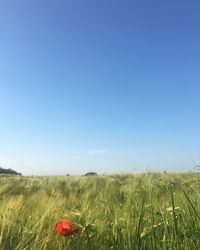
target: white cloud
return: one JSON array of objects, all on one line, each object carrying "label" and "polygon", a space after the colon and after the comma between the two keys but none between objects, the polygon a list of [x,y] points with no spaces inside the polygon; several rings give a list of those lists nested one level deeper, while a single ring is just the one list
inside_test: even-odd
[{"label": "white cloud", "polygon": [[106,150],[93,150],[89,151],[88,155],[89,153],[89,156],[100,155],[108,153],[108,151]]}]

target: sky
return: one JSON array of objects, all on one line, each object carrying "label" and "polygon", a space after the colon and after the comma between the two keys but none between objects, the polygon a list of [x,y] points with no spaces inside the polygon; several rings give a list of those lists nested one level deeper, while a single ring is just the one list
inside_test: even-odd
[{"label": "sky", "polygon": [[0,3],[0,167],[15,169],[25,175],[83,174],[92,171],[99,173],[127,173],[148,171],[187,171],[200,162],[200,103],[199,99],[200,89],[200,1],[191,1],[129,0],[123,1],[113,0],[3,0]]}]

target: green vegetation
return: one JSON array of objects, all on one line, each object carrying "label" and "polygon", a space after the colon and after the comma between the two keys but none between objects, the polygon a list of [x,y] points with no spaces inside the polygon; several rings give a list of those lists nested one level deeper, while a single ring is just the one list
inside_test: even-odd
[{"label": "green vegetation", "polygon": [[[81,250],[106,250],[113,249],[117,250],[158,249],[183,249],[200,250],[200,174],[196,173],[186,174],[161,174],[147,173],[149,174],[127,175],[75,177],[70,176],[56,177],[26,177],[16,176],[0,177],[0,249],[5,250],[39,250],[43,249],[52,250],[62,249]],[[80,227],[80,233],[71,237],[61,237],[54,229],[56,222],[68,218],[76,226]]]},{"label": "green vegetation", "polygon": [[98,174],[94,172],[89,172],[84,175],[86,176],[96,176]]},{"label": "green vegetation", "polygon": [[21,173],[16,172],[16,171],[9,168],[10,169],[7,169],[0,167],[0,174],[4,174],[15,175],[21,175]]}]

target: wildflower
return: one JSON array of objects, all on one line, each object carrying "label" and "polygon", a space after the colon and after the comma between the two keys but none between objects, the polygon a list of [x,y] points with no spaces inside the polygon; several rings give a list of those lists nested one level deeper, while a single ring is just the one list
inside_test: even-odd
[{"label": "wildflower", "polygon": [[68,220],[64,220],[59,222],[58,222],[55,227],[55,230],[61,235],[65,237],[71,235],[75,234],[76,232],[77,234],[79,229],[75,227],[73,227],[71,226],[71,222]]},{"label": "wildflower", "polygon": [[[169,207],[165,209],[167,210],[165,211],[171,212],[169,211],[173,211],[173,207]],[[180,207],[174,207],[174,210],[180,210]]]}]

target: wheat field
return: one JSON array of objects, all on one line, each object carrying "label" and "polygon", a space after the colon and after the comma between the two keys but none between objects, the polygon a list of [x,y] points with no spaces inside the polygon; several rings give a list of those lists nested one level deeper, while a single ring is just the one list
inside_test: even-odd
[{"label": "wheat field", "polygon": [[[200,250],[200,173],[176,174],[146,173],[131,175],[86,176],[62,176],[42,177],[0,176],[0,250],[40,250],[44,249],[53,250],[69,249],[74,250],[106,250],[113,249],[117,250],[156,249],[183,249]],[[63,237],[55,231],[55,224],[62,219],[69,219],[73,225],[79,228],[79,233],[72,236]]]}]

